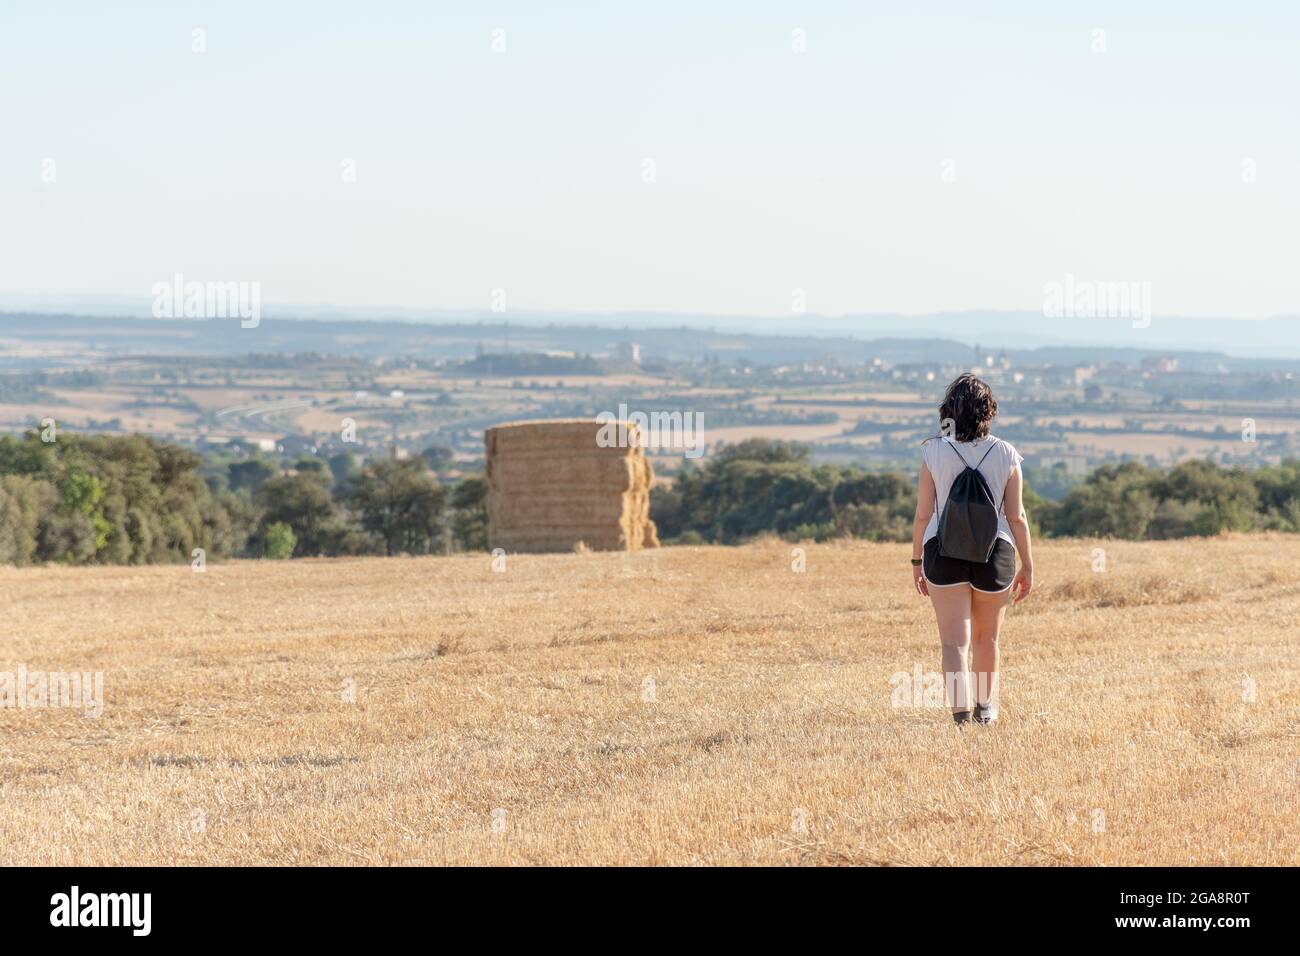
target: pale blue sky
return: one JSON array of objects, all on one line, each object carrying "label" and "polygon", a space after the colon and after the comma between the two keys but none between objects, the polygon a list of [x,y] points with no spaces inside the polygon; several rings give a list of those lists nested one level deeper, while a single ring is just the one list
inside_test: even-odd
[{"label": "pale blue sky", "polygon": [[[151,285],[181,271],[188,279],[260,281],[264,303],[484,309],[500,287],[512,309],[639,310],[783,314],[798,287],[818,313],[1041,308],[1043,284],[1064,278],[1149,281],[1156,314],[1257,316],[1300,311],[1300,13],[1289,3],[1092,3],[1070,12],[1044,12],[1042,3],[497,3],[468,14],[463,3],[113,3],[6,0],[0,6],[0,293],[148,296]],[[206,29],[207,53],[191,53],[192,29]],[[356,160],[356,183],[341,182],[343,159]],[[792,30],[805,30],[807,53],[792,53]],[[492,53],[492,30],[504,29],[505,53]],[[1094,29],[1105,30],[1106,53],[1092,53]],[[654,160],[657,182],[643,182],[643,160]],[[45,159],[54,159],[55,182],[42,181]],[[1244,161],[1255,162],[1256,180],[1243,182]]]}]

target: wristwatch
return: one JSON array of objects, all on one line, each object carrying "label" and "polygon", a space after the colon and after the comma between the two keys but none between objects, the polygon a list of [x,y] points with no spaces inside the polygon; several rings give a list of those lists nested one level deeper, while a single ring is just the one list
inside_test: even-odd
[{"label": "wristwatch", "polygon": [[923,559],[917,558],[911,558],[911,565],[915,567],[921,566],[923,562]]}]

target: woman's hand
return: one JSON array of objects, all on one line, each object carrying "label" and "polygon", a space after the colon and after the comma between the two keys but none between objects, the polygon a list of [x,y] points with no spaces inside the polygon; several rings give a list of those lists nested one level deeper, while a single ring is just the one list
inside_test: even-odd
[{"label": "woman's hand", "polygon": [[1014,595],[1012,604],[1017,604],[1030,595],[1033,584],[1033,570],[1031,565],[1022,565],[1012,581],[1011,590]]},{"label": "woman's hand", "polygon": [[912,568],[914,580],[914,586],[918,594],[928,597],[928,585],[924,577],[922,567],[915,564]]}]

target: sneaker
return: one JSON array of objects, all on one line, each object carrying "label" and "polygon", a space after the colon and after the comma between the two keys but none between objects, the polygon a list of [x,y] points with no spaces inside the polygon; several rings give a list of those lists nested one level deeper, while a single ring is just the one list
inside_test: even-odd
[{"label": "sneaker", "polygon": [[955,724],[959,725],[963,725],[971,721],[972,711],[957,711],[952,713]]},{"label": "sneaker", "polygon": [[976,703],[971,719],[976,723],[983,725],[988,725],[992,724],[996,721],[998,714],[996,705],[988,704],[980,704]]}]

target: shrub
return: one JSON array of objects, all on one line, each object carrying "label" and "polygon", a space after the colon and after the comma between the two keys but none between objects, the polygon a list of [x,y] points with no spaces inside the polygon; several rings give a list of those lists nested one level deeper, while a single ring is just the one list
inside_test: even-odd
[{"label": "shrub", "polygon": [[291,557],[297,545],[297,538],[290,526],[282,522],[275,522],[267,526],[264,535],[264,556],[269,559],[280,560],[287,559]]}]

